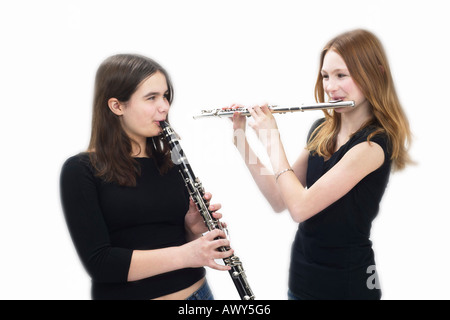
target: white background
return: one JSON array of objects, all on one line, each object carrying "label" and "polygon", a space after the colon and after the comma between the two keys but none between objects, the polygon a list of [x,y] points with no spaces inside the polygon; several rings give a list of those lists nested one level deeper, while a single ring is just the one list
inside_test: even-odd
[{"label": "white background", "polygon": [[[86,149],[89,139],[94,75],[99,64],[109,55],[127,52],[144,54],[160,62],[171,75],[175,89],[175,98],[171,113],[172,124],[182,137],[182,145],[195,171],[205,186],[223,206],[224,221],[228,222],[233,246],[244,264],[250,284],[258,299],[286,299],[290,247],[297,227],[287,213],[275,214],[261,196],[232,143],[231,122],[225,119],[193,120],[192,115],[205,108],[217,108],[236,102],[247,104],[264,103],[294,105],[313,101],[313,89],[317,72],[319,53],[324,44],[335,35],[353,28],[365,28],[374,32],[382,41],[388,54],[398,93],[409,118],[415,139],[411,152],[418,164],[392,176],[378,216],[374,223],[372,235],[384,299],[449,299],[449,212],[448,125],[449,55],[448,40],[450,25],[445,1],[432,0],[320,1],[251,1],[247,0],[209,1],[194,0],[186,1],[21,1],[0,3],[1,154],[0,249],[0,299],[90,299],[90,280],[78,259],[67,231],[59,200],[59,176],[62,163],[70,156]],[[276,116],[289,158],[294,161],[304,144],[307,131],[320,112]],[[216,299],[239,299],[228,273],[208,269],[208,278]]]}]

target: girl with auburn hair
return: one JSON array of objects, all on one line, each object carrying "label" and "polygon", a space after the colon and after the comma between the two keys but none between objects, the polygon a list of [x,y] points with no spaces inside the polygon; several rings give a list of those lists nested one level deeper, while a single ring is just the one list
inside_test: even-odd
[{"label": "girl with auburn hair", "polygon": [[[246,118],[235,112],[233,119],[235,141],[243,141],[244,150],[239,150],[258,187],[276,212],[288,209],[293,220],[299,224],[292,248],[289,281],[288,299],[381,299],[381,291],[375,267],[375,259],[370,238],[371,225],[379,210],[379,205],[388,182],[391,170],[402,170],[410,161],[407,149],[411,139],[409,125],[396,93],[387,59],[381,44],[375,35],[365,30],[354,30],[335,37],[323,49],[320,58],[320,66],[315,89],[316,102],[324,102],[327,96],[329,100],[351,100],[355,102],[355,108],[340,108],[324,112],[325,117],[316,121],[311,128],[301,154],[292,166],[288,162],[275,120],[267,105],[249,108],[252,118],[248,125],[256,131],[269,156],[274,175],[263,174],[267,170],[250,148],[245,137]],[[257,158],[256,163],[249,161]]]},{"label": "girl with auburn hair", "polygon": [[[362,127],[372,124],[377,125],[377,130],[369,134],[368,141],[376,134],[385,132],[389,138],[391,144],[391,158],[394,170],[401,170],[411,161],[407,152],[407,148],[411,140],[411,135],[408,122],[397,96],[387,58],[380,42],[372,33],[364,30],[356,30],[344,34],[331,40],[323,49],[320,60],[320,69],[322,69],[325,56],[329,50],[333,50],[342,57],[352,78],[368,101],[373,115],[369,122],[365,123]],[[316,138],[308,144],[308,149],[328,158],[334,151],[334,144],[341,122],[341,116],[339,112],[330,114],[324,110],[326,121],[321,126],[322,130],[317,130],[318,134]],[[325,92],[323,83],[328,76],[319,72],[315,88],[316,102],[325,102]]]},{"label": "girl with auburn hair", "polygon": [[[107,58],[100,66],[96,74],[91,139],[88,151],[69,158],[63,165],[60,182],[61,200],[67,224],[80,259],[92,279],[92,299],[213,299],[212,294],[205,279],[205,266],[220,270],[229,270],[230,267],[217,264],[213,259],[222,259],[231,255],[233,250],[223,253],[215,249],[230,245],[223,231],[215,230],[201,236],[207,229],[202,218],[187,191],[179,172],[172,163],[168,146],[161,137],[160,121],[166,120],[173,97],[173,88],[167,72],[153,60],[139,55],[121,54]],[[209,206],[210,211],[220,210],[220,203]],[[213,216],[218,219],[223,215],[214,211]],[[206,192],[205,198],[208,202],[212,196]]]}]

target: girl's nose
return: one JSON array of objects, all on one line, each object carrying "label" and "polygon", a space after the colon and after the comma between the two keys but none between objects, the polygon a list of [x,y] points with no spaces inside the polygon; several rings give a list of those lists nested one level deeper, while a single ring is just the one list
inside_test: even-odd
[{"label": "girl's nose", "polygon": [[330,78],[326,83],[326,88],[324,89],[328,92],[334,92],[338,89],[337,82]]},{"label": "girl's nose", "polygon": [[158,106],[158,111],[161,113],[167,113],[170,107],[170,106],[169,102],[165,99],[162,99],[159,105]]}]

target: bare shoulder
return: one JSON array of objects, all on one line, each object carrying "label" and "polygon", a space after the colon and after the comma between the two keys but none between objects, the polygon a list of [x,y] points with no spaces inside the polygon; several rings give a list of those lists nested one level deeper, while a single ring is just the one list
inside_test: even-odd
[{"label": "bare shoulder", "polygon": [[351,148],[344,156],[338,164],[356,173],[360,173],[364,176],[374,171],[380,167],[384,162],[385,158],[385,154],[382,148],[378,143],[374,142],[369,142],[365,141],[358,144]]}]

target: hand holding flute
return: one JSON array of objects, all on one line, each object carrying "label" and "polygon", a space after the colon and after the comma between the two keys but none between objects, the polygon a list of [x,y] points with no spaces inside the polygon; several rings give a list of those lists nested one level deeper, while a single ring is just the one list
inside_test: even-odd
[{"label": "hand holding flute", "polygon": [[[261,141],[267,141],[268,136],[273,133],[278,133],[278,126],[269,106],[266,104],[261,106],[256,105],[256,106],[245,108],[239,105],[234,105],[230,106],[236,110],[241,110],[245,109],[252,117],[253,121],[249,121],[248,126],[252,128],[257,134]],[[233,124],[233,129],[236,133],[238,130],[242,130],[242,133],[245,133],[246,122],[246,118],[240,111],[235,111],[232,118]],[[268,134],[265,138],[260,135],[264,133]]]},{"label": "hand holding flute", "polygon": [[[325,103],[318,103],[295,107],[267,106],[271,113],[276,113],[301,112],[313,110],[320,110],[333,109],[347,107],[354,107],[355,105],[354,101],[333,100]],[[194,116],[193,118],[196,119],[208,117],[232,117],[235,112],[238,112],[243,115],[247,116],[251,115],[248,108],[241,106],[237,105],[233,105],[233,106],[226,108],[217,109],[201,110],[201,113]]]},{"label": "hand holding flute", "polygon": [[[280,143],[280,136],[276,120],[269,106],[266,104],[261,106],[257,105],[246,109],[252,118],[252,121],[248,121],[248,126],[253,129],[261,142],[270,154],[272,146]],[[246,117],[239,112],[235,112],[232,117],[235,142],[236,147],[240,148],[237,141],[246,141],[245,137]],[[248,145],[242,149],[249,150]]]}]

